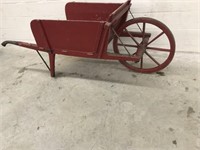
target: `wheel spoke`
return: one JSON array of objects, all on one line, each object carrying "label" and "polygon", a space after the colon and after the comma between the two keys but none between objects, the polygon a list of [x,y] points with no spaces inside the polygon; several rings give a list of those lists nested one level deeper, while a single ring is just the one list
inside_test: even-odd
[{"label": "wheel spoke", "polygon": [[143,26],[143,40],[144,42],[145,35],[146,23],[144,21]]},{"label": "wheel spoke", "polygon": [[134,42],[138,45],[139,45],[139,44],[135,38],[129,33],[127,29],[124,30],[129,34],[129,35]]},{"label": "wheel spoke", "polygon": [[147,52],[144,53],[154,62],[159,66],[161,64],[156,60]]},{"label": "wheel spoke", "polygon": [[118,46],[122,46],[131,47],[138,48],[138,46],[137,45],[125,44],[119,44],[118,42]]},{"label": "wheel spoke", "polygon": [[151,47],[147,47],[146,49],[158,51],[166,52],[170,52],[170,49],[161,48]]},{"label": "wheel spoke", "polygon": [[147,44],[147,46],[154,42],[156,40],[164,34],[164,32],[162,32],[158,35]]},{"label": "wheel spoke", "polygon": [[144,60],[142,56],[140,64],[140,68],[143,69],[143,60]]}]

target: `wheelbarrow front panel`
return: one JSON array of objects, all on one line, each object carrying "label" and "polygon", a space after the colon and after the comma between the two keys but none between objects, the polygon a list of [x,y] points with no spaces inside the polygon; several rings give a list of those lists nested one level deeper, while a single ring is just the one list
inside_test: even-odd
[{"label": "wheelbarrow front panel", "polygon": [[73,51],[77,52],[94,54],[98,51],[98,47],[102,32],[104,24],[104,22],[86,21],[71,21],[69,20],[65,21],[43,20],[33,20],[31,24],[32,31],[34,35],[36,41],[39,47],[46,47],[51,49],[54,53],[61,54],[69,54],[69,51]]},{"label": "wheelbarrow front panel", "polygon": [[34,20],[31,22],[31,26],[32,32],[38,47],[42,47],[41,48],[50,50],[49,44],[47,40],[46,35],[43,29],[44,29],[40,20]]},{"label": "wheelbarrow front panel", "polygon": [[87,20],[104,21],[108,21],[109,15],[117,9],[121,4],[117,3],[118,4],[108,3],[85,3],[69,2],[71,3],[67,3],[65,8],[66,14],[68,20]]}]

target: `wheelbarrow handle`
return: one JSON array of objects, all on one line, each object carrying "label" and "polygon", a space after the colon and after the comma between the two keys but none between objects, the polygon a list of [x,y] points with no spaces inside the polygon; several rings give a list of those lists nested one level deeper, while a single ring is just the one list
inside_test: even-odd
[{"label": "wheelbarrow handle", "polygon": [[48,69],[49,71],[50,69],[50,68],[42,56],[39,51],[48,52],[50,55],[51,51],[43,48],[44,47],[39,47],[35,44],[23,42],[17,41],[5,41],[0,44],[5,47],[7,44],[11,44],[27,48],[31,49],[36,51],[44,63]]},{"label": "wheelbarrow handle", "polygon": [[51,52],[51,51],[42,47],[38,47],[36,44],[23,42],[17,41],[11,41],[7,40],[9,41],[5,41],[0,44],[5,47],[7,44],[11,44],[16,45],[18,46],[27,48],[32,49],[38,51],[49,52],[47,53]]},{"label": "wheelbarrow handle", "polygon": [[19,45],[17,41],[5,41],[0,44],[5,47],[7,44]]}]

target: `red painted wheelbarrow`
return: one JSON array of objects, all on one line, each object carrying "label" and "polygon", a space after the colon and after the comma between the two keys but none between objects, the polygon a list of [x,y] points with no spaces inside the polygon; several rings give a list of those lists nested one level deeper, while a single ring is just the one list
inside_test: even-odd
[{"label": "red painted wheelbarrow", "polygon": [[[62,21],[56,20],[33,20],[31,23],[31,29],[37,44],[34,44],[16,41],[4,41],[2,45],[12,44],[32,49],[36,51],[42,59],[45,64],[50,71],[52,77],[55,77],[55,54],[59,54],[73,56],[112,60],[117,60],[129,69],[137,72],[146,73],[151,73],[159,71],[169,65],[174,56],[175,50],[175,41],[173,35],[166,25],[154,19],[145,17],[135,18],[134,17],[130,10],[131,4],[131,0],[129,0],[124,3],[85,3],[73,2],[67,3],[65,8],[67,19]],[[50,67],[47,64],[38,51],[47,52],[49,56]],[[107,50],[108,46],[112,42],[113,46],[113,50]],[[128,15],[133,19],[128,20]]]}]

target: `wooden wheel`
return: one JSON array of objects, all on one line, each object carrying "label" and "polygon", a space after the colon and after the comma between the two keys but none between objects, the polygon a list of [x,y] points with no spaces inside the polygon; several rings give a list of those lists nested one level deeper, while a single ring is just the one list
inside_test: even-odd
[{"label": "wooden wheel", "polygon": [[133,56],[133,55],[137,56],[141,47],[144,49],[142,53],[140,51],[140,54],[139,61],[134,61],[136,62],[130,61],[120,60],[121,63],[125,66],[131,70],[138,72],[145,73],[151,73],[159,71],[169,65],[169,64],[172,60],[174,56],[175,50],[175,41],[174,37],[172,33],[167,26],[160,22],[160,21],[150,18],[143,17],[141,18],[137,18],[130,20],[126,22],[119,28],[117,32],[118,36],[115,36],[113,40],[113,44],[114,52],[118,54],[121,54]]}]

